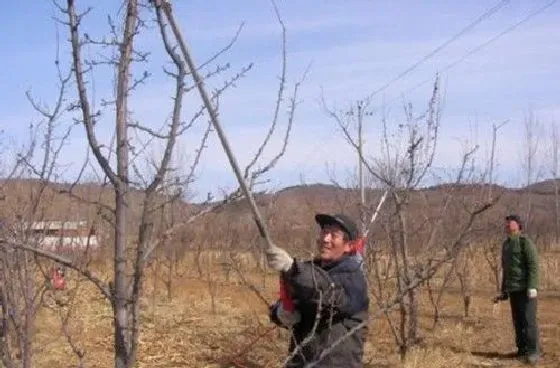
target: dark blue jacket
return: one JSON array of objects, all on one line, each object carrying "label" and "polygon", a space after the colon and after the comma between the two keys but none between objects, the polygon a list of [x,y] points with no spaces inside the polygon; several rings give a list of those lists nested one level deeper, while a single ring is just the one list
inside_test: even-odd
[{"label": "dark blue jacket", "polygon": [[[358,261],[349,256],[345,256],[340,260],[324,264],[317,260],[305,262],[295,261],[291,269],[283,275],[291,291],[291,295],[302,318],[300,322],[293,327],[293,335],[289,350],[291,358],[288,367],[304,367],[311,363],[313,367],[348,368],[363,368],[363,349],[367,327],[369,301],[365,277]],[[272,322],[282,325],[276,316],[276,304],[271,311]]]}]

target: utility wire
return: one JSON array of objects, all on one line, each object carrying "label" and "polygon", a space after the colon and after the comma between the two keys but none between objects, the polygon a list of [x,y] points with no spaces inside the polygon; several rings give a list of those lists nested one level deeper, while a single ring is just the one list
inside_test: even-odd
[{"label": "utility wire", "polygon": [[468,25],[444,43],[439,46],[426,55],[399,74],[384,85],[371,93],[367,98],[371,98],[386,89],[395,82],[401,79],[442,50],[452,43],[457,40],[470,31],[476,26],[492,15],[494,14],[511,0],[502,0],[486,11],[474,21]]},{"label": "utility wire", "polygon": [[[534,10],[530,13],[526,17],[515,23],[498,34],[481,44],[470,50],[460,58],[449,64],[442,69],[438,71],[438,74],[443,73],[448,71],[462,62],[485,47],[498,40],[498,39],[511,32],[534,17],[538,15],[546,10],[557,2],[559,0],[554,0],[547,3],[543,6]],[[429,82],[433,82],[433,78],[428,78],[409,89],[401,93],[399,97],[389,101],[389,103],[394,102],[399,99],[403,96],[413,91]]]}]

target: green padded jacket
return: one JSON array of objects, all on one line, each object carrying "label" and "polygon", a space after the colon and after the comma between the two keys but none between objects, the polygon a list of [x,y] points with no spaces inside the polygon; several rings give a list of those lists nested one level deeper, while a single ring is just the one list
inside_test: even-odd
[{"label": "green padded jacket", "polygon": [[530,239],[522,235],[510,236],[504,241],[502,248],[502,283],[501,288],[504,293],[538,288],[538,254],[536,248]]}]

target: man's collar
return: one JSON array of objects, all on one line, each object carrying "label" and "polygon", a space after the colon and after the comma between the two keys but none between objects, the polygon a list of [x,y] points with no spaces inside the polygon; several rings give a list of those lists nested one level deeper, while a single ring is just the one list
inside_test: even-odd
[{"label": "man's collar", "polygon": [[514,240],[519,238],[521,234],[519,233],[521,232],[516,232],[518,233],[514,233],[508,234],[508,239],[510,239]]},{"label": "man's collar", "polygon": [[338,264],[339,264],[349,257],[349,254],[345,253],[340,258],[333,260],[325,260],[325,261],[318,258],[315,260],[315,264],[319,265],[321,268],[328,269],[333,267]]}]

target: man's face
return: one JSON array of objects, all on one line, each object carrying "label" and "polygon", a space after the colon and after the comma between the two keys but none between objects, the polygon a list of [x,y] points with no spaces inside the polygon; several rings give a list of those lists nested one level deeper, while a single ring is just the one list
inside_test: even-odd
[{"label": "man's face", "polygon": [[507,234],[515,234],[519,232],[519,225],[516,221],[512,220],[506,220],[505,226]]},{"label": "man's face", "polygon": [[350,251],[350,245],[349,241],[345,240],[345,233],[339,225],[335,224],[323,225],[320,233],[318,243],[320,254],[320,259],[326,261],[336,260],[342,257],[345,253]]}]

